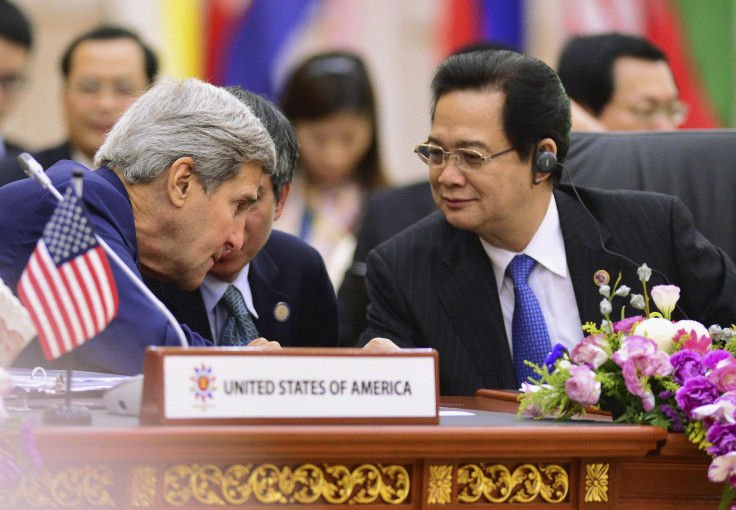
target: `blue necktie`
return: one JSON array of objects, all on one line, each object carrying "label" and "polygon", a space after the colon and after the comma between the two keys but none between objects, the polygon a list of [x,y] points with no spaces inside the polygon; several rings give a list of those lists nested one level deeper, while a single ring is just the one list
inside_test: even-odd
[{"label": "blue necktie", "polygon": [[246,345],[254,339],[260,337],[258,331],[245,305],[243,297],[240,291],[234,285],[228,285],[225,293],[221,300],[228,311],[228,317],[222,332],[221,339],[221,345],[226,346],[239,346]]},{"label": "blue necktie", "polygon": [[525,364],[523,360],[528,360],[541,367],[551,349],[551,345],[548,332],[543,314],[537,299],[528,283],[528,278],[536,262],[533,258],[522,254],[514,257],[506,270],[506,274],[510,276],[514,284],[514,309],[512,323],[512,339],[514,363],[518,383],[527,382],[529,375],[538,378],[533,369]]}]

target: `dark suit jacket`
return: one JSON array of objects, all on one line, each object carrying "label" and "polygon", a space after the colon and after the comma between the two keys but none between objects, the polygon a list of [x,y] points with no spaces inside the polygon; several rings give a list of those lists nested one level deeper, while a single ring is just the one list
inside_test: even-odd
[{"label": "dark suit jacket", "polygon": [[[251,263],[248,276],[255,307],[259,317],[255,322],[261,336],[279,342],[282,346],[299,347],[337,347],[337,309],[335,293],[326,271],[323,260],[316,250],[295,236],[274,230],[263,248]],[[146,283],[163,301],[179,321],[185,323],[194,331],[207,338],[211,338],[210,324],[200,290],[184,291],[172,284],[146,279]],[[291,312],[287,320],[281,322],[275,318],[274,313],[277,303],[286,303]]]},{"label": "dark suit jacket", "polygon": [[[27,177],[17,160],[18,153],[9,153],[5,157],[0,160],[0,188],[4,185]],[[66,142],[58,146],[32,153],[31,154],[42,167],[46,170],[58,161],[71,159],[69,142]]]},{"label": "dark suit jacket", "polygon": [[354,346],[360,335],[366,328],[366,310],[369,302],[365,284],[365,262],[370,251],[377,246],[394,235],[417,222],[436,209],[428,180],[418,183],[389,190],[384,190],[374,193],[368,198],[365,212],[359,232],[352,266],[347,272],[338,292],[338,306],[340,322],[340,346]]},{"label": "dark suit jacket", "polygon": [[[492,265],[476,234],[452,227],[438,211],[369,253],[367,283],[371,304],[368,309],[368,328],[361,337],[361,345],[376,337],[387,337],[403,347],[432,347],[440,353],[440,390],[442,395],[472,395],[479,388],[517,388],[514,371]],[[601,298],[592,278],[596,270],[604,269],[615,279],[620,271],[623,283],[640,293],[636,268],[642,262],[657,270],[648,284],[648,288],[665,282],[662,275],[682,289],[679,307],[692,319],[699,320],[707,326],[714,323],[730,325],[736,315],[736,268],[729,258],[694,229],[691,215],[677,198],[665,195],[628,191],[606,191],[578,188],[589,214],[566,186],[555,192],[570,273],[582,322],[601,322],[599,306]],[[629,303],[613,301],[614,308]],[[639,312],[627,307],[628,316]]]}]

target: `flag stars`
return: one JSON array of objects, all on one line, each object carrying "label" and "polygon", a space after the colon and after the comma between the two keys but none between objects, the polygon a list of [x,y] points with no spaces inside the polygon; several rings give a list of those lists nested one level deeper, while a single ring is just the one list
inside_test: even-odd
[{"label": "flag stars", "polygon": [[97,245],[90,222],[84,212],[81,201],[68,189],[63,203],[59,205],[53,218],[45,227],[43,236],[49,252],[54,261],[58,265]]}]

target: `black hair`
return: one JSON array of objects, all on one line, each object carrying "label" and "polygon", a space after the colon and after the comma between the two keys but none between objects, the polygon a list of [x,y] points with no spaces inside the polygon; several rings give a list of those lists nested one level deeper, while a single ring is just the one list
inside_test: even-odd
[{"label": "black hair", "polygon": [[[506,136],[523,161],[531,159],[543,138],[551,138],[556,143],[558,163],[564,162],[570,146],[569,135],[571,125],[570,102],[557,75],[551,68],[538,59],[512,51],[498,50],[488,50],[455,55],[449,58],[439,66],[432,82],[432,120],[439,100],[445,94],[460,90],[496,90],[505,93],[505,100],[502,112],[502,124]],[[561,177],[562,168],[558,165],[552,173],[552,183],[557,184]]]},{"label": "black hair", "polygon": [[250,108],[253,114],[262,122],[272,139],[276,150],[276,160],[273,173],[271,175],[275,197],[278,202],[283,185],[292,182],[295,167],[298,156],[298,145],[297,136],[293,127],[290,122],[280,110],[274,104],[264,97],[237,86],[226,86],[225,89]]},{"label": "black hair", "polygon": [[61,64],[61,70],[65,80],[69,75],[73,53],[80,44],[87,41],[105,40],[126,39],[132,40],[138,44],[143,52],[144,58],[145,71],[149,84],[152,84],[158,72],[158,59],[156,55],[143,41],[136,33],[124,28],[112,25],[102,25],[83,33],[75,38],[67,48],[62,57]]},{"label": "black hair", "polygon": [[300,120],[317,120],[345,110],[367,115],[372,123],[373,139],[370,147],[358,167],[358,180],[368,188],[378,187],[386,183],[380,160],[378,127],[376,107],[373,90],[366,66],[361,58],[356,54],[344,51],[331,51],[312,56],[299,65],[289,76],[281,94],[279,103],[285,115],[294,123]]},{"label": "black hair", "polygon": [[23,47],[29,51],[32,47],[33,43],[32,30],[29,20],[21,10],[12,3],[6,0],[0,0],[0,37]]},{"label": "black hair", "polygon": [[667,61],[666,55],[657,47],[642,37],[619,33],[607,33],[603,34],[577,36],[570,39],[563,48],[558,65],[558,73],[569,97],[588,109],[597,117],[609,102],[613,94],[615,85],[613,69],[616,59],[623,57],[631,57],[651,61]]}]

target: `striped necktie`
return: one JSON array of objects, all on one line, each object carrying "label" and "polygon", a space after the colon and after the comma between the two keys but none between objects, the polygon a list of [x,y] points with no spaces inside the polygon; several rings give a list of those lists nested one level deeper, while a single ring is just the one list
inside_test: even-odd
[{"label": "striped necktie", "polygon": [[222,332],[221,339],[221,345],[226,346],[239,346],[246,345],[254,339],[260,336],[251,316],[247,309],[241,292],[234,285],[228,285],[225,293],[220,301],[224,305],[228,312],[228,317]]}]

